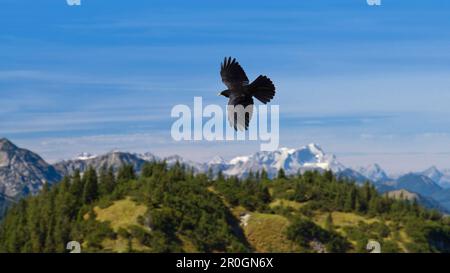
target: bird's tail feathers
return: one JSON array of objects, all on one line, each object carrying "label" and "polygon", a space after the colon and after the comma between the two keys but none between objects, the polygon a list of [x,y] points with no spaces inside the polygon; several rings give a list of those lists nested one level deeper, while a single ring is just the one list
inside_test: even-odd
[{"label": "bird's tail feathers", "polygon": [[267,103],[274,97],[275,93],[275,87],[271,80],[268,77],[261,75],[250,84],[249,88],[250,92],[254,97],[260,101],[265,104]]}]

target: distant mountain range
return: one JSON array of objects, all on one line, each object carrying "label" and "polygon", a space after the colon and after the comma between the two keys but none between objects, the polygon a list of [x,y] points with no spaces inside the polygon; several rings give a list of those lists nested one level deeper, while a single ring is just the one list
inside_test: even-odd
[{"label": "distant mountain range", "polygon": [[[118,171],[119,168],[124,165],[133,165],[135,170],[140,171],[142,167],[146,160],[134,154],[127,153],[121,152],[112,152],[107,154],[98,156],[81,157],[77,157],[76,159],[58,162],[59,163],[54,164],[55,169],[63,176],[72,175],[77,169],[82,173],[86,171],[90,165],[99,172],[103,168],[108,168],[112,167],[114,171]],[[152,160],[156,160],[153,157]]]},{"label": "distant mountain range", "polygon": [[437,183],[443,188],[450,189],[450,169],[438,170],[434,165],[426,170],[418,174],[421,174],[429,178]]},{"label": "distant mountain range", "polygon": [[210,170],[216,174],[220,171],[227,176],[245,177],[250,173],[265,170],[270,177],[275,177],[282,167],[287,175],[292,175],[310,170],[331,170],[339,176],[354,180],[358,183],[369,181],[374,184],[379,191],[393,197],[398,197],[398,191],[405,191],[424,205],[431,208],[437,208],[445,212],[450,211],[450,171],[442,170],[432,167],[422,172],[411,173],[405,174],[395,179],[391,177],[377,164],[355,169],[349,168],[340,163],[334,155],[325,153],[318,145],[312,144],[296,149],[281,148],[272,152],[259,152],[246,156],[239,156],[227,161],[218,156],[208,162],[200,163],[186,160],[177,155],[161,158],[151,153],[140,154],[115,151],[102,155],[97,156],[89,153],[83,153],[73,159],[59,162],[53,165],[48,164],[38,155],[30,151],[18,147],[8,140],[3,138],[0,142],[0,213],[10,203],[30,194],[36,194],[46,182],[50,184],[57,183],[64,175],[71,175],[76,170],[83,172],[90,166],[98,170],[111,167],[116,171],[124,164],[132,164],[138,173],[146,161],[160,161],[164,160],[170,165],[180,162],[192,168],[197,172],[206,172]]},{"label": "distant mountain range", "polygon": [[391,180],[383,169],[377,164],[373,164],[368,166],[359,168],[358,171],[359,173],[367,178],[371,181],[379,183],[382,183]]}]

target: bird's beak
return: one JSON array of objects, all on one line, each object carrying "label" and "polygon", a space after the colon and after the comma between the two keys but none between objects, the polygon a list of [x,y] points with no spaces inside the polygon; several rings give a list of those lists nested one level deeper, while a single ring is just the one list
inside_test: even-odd
[{"label": "bird's beak", "polygon": [[221,96],[221,93],[218,93],[217,96]]}]

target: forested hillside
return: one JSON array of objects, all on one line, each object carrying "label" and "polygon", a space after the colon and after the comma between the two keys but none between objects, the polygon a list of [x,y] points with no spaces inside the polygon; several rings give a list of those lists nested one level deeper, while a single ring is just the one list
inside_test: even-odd
[{"label": "forested hillside", "polygon": [[383,252],[450,252],[450,221],[438,212],[425,209],[416,202],[407,200],[395,200],[378,194],[374,187],[368,184],[361,186],[343,179],[338,179],[330,172],[307,172],[302,175],[286,176],[282,169],[276,179],[269,179],[266,173],[250,174],[247,179],[226,178],[220,174],[215,178],[207,174],[196,174],[179,163],[170,168],[164,163],[155,162],[144,164],[140,177],[136,176],[132,166],[123,166],[116,176],[112,170],[103,169],[98,174],[92,167],[82,175],[78,172],[50,188],[46,186],[40,194],[22,200],[10,209],[0,225],[0,252],[66,252],[66,242],[77,241],[81,243],[83,252],[367,252],[366,245],[369,239],[380,241]]}]

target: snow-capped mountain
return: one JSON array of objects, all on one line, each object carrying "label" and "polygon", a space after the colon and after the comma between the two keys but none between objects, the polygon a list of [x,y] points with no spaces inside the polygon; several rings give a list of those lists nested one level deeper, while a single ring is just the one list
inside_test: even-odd
[{"label": "snow-capped mountain", "polygon": [[368,178],[357,171],[356,171],[351,168],[347,168],[340,171],[336,172],[336,175],[340,178],[344,178],[348,180],[352,180],[358,183],[364,183],[370,181]]},{"label": "snow-capped mountain", "polygon": [[138,158],[139,158],[146,161],[156,161],[160,160],[159,157],[158,157],[153,154],[149,152],[145,152],[147,153],[135,154]]},{"label": "snow-capped mountain", "polygon": [[[65,175],[72,174],[77,168],[82,172],[86,170],[90,165],[99,170],[105,166],[117,170],[121,164],[132,164],[139,173],[144,161],[160,161],[164,160],[170,166],[174,165],[177,161],[192,168],[197,172],[208,172],[210,169],[215,173],[222,171],[224,175],[231,176],[245,177],[249,173],[265,170],[270,177],[274,177],[282,167],[286,174],[295,174],[309,170],[331,170],[336,173],[346,170],[350,170],[337,161],[336,157],[331,154],[327,154],[316,144],[310,144],[298,149],[281,148],[272,152],[263,151],[247,156],[239,156],[232,159],[228,162],[218,155],[208,162],[202,163],[187,160],[178,155],[174,155],[163,158],[158,157],[151,153],[127,153],[115,151],[102,155],[98,156],[88,153],[83,153],[72,160],[62,161],[55,164],[56,169],[61,173]],[[363,177],[362,175],[352,170],[355,177]]]},{"label": "snow-capped mountain", "polygon": [[439,181],[440,179],[443,175],[435,166],[432,166],[421,173],[421,174],[426,176],[433,180],[434,181]]},{"label": "snow-capped mountain", "polygon": [[88,160],[96,157],[96,155],[86,152],[83,152],[76,156],[74,160]]},{"label": "snow-capped mountain", "polygon": [[220,170],[224,175],[229,176],[245,177],[251,172],[255,172],[265,170],[269,177],[275,177],[281,168],[289,175],[295,174],[309,170],[329,170],[360,182],[367,181],[366,177],[357,171],[346,167],[338,161],[334,155],[325,153],[318,144],[310,144],[297,149],[283,148],[271,152],[265,151],[258,152],[247,156],[239,156],[227,161],[220,156],[216,156],[208,162],[204,163],[200,163],[188,160],[178,155],[174,155],[164,158],[160,158],[151,153],[137,154],[114,152],[99,156],[94,156],[90,154],[86,153],[74,160],[60,162],[54,165],[62,174],[71,174],[76,168],[83,172],[90,164],[97,169],[106,166],[118,169],[119,165],[126,163],[132,164],[139,173],[144,161],[153,161],[164,160],[170,167],[177,162],[179,162],[193,168],[195,172],[207,172],[210,170],[216,175]]},{"label": "snow-capped mountain", "polygon": [[450,189],[450,169],[443,169],[442,172],[444,175],[445,176],[441,177],[439,181],[437,181],[440,186],[445,189]]},{"label": "snow-capped mountain", "polygon": [[371,181],[376,182],[384,182],[390,180],[390,179],[384,170],[377,164],[372,164],[365,167],[358,168],[358,172],[367,178]]},{"label": "snow-capped mountain", "polygon": [[220,165],[227,164],[227,162],[220,156],[216,156],[206,164],[211,165]]},{"label": "snow-capped mountain", "polygon": [[115,171],[118,171],[120,167],[126,164],[133,166],[136,171],[140,171],[146,160],[142,159],[135,154],[120,152],[111,152],[106,154],[85,159],[79,159],[63,161],[54,164],[55,169],[63,176],[72,175],[77,169],[82,173],[86,171],[90,166],[99,172],[104,168],[111,168]]},{"label": "snow-capped mountain", "polygon": [[323,150],[316,144],[309,144],[309,145],[296,149],[281,148],[275,151],[269,152],[265,151],[259,152],[249,156],[239,156],[229,161],[227,168],[223,170],[223,174],[231,176],[244,176],[251,172],[255,172],[264,170],[268,173],[269,177],[274,177],[280,169],[284,169],[286,174],[294,174],[308,170],[312,170],[316,169],[323,170],[331,170],[338,173],[346,168],[337,161],[335,156],[330,154],[325,154]]},{"label": "snow-capped mountain", "polygon": [[450,170],[445,170],[441,171],[439,170],[434,166],[432,166],[424,171],[420,173],[420,174],[425,176],[436,182],[438,184],[443,188],[450,188]]}]

